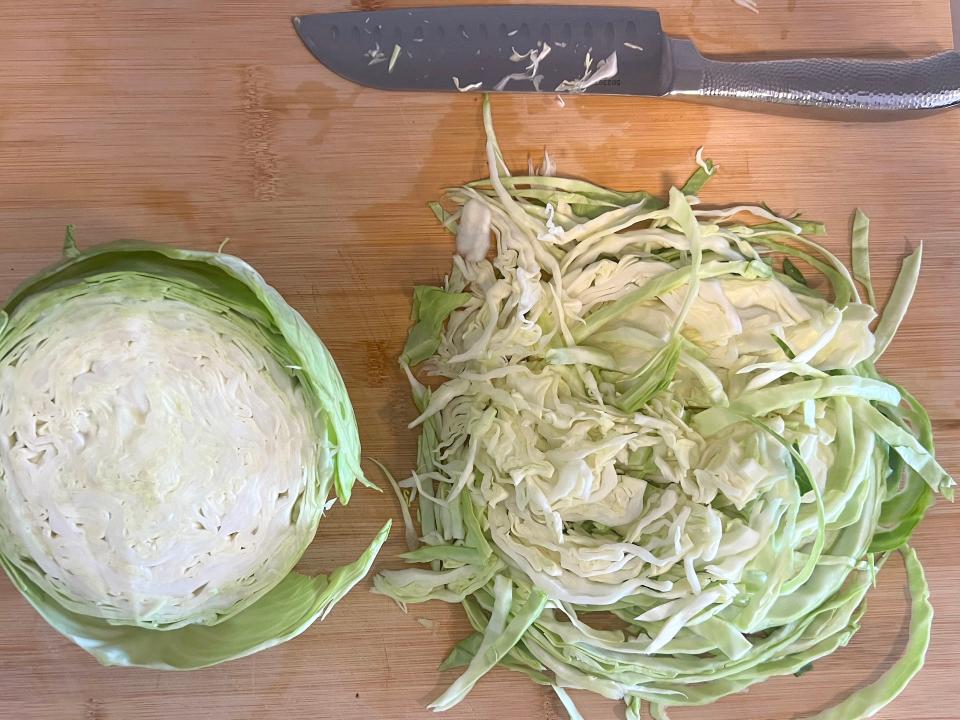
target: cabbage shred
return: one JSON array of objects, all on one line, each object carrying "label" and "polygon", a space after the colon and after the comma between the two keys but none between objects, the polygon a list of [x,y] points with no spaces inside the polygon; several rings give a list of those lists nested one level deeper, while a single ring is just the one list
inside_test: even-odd
[{"label": "cabbage shred", "polygon": [[[579,717],[565,689],[583,689],[624,701],[631,719],[647,704],[661,718],[669,707],[707,704],[772,676],[798,672],[847,643],[858,628],[874,575],[892,549],[906,552],[914,614],[906,658],[880,680],[822,718],[868,716],[894,697],[921,665],[931,620],[922,569],[906,542],[938,492],[952,498],[953,481],[934,459],[930,419],[910,393],[878,375],[873,362],[897,329],[916,281],[919,262],[910,262],[881,320],[881,344],[871,329],[877,317],[840,261],[808,236],[822,227],[751,205],[704,211],[695,196],[714,169],[710,160],[664,201],[645,193],[619,193],[577,179],[507,175],[484,102],[490,177],[450,192],[457,211],[437,215],[471,250],[457,256],[443,288],[417,289],[411,340],[400,361],[444,380],[432,390],[410,375],[421,428],[417,470],[400,485],[417,491],[421,545],[403,557],[430,567],[384,571],[375,580],[376,590],[404,604],[436,599],[462,603],[475,632],[459,643],[442,667],[464,667],[463,674],[431,707],[449,709],[494,665],[501,664],[555,690],[572,717]],[[810,287],[798,264],[821,271],[825,292]],[[477,239],[494,237],[494,259],[477,250]],[[858,260],[858,278],[869,287],[869,264]],[[857,246],[867,248],[861,220]]]}]

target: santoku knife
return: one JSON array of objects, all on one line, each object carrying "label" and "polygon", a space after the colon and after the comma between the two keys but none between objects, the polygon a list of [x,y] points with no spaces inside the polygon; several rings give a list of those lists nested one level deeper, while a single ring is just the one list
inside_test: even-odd
[{"label": "santoku knife", "polygon": [[759,109],[817,110],[844,117],[891,118],[930,112],[960,104],[960,53],[955,49],[924,58],[905,60],[867,60],[828,58],[734,62],[704,58],[690,41],[664,35],[657,11],[620,7],[533,5],[440,7],[306,15],[293,18],[296,30],[308,49],[328,68],[355,83],[384,90],[577,93],[651,96],[694,100]]}]

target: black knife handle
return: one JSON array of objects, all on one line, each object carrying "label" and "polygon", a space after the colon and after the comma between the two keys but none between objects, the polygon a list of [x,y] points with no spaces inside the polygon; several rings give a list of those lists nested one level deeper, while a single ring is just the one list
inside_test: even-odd
[{"label": "black knife handle", "polygon": [[701,99],[722,104],[771,103],[802,108],[885,115],[916,114],[960,105],[960,52],[950,51],[919,59],[885,61],[825,58],[739,62],[720,61],[704,58],[689,41],[670,39],[667,45],[673,71],[668,94],[680,98]]}]

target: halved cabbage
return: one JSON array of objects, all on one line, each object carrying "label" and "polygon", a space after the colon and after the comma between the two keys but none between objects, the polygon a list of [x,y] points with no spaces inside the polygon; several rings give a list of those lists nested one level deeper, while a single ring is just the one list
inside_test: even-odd
[{"label": "halved cabbage", "polygon": [[106,245],[78,253],[68,233],[65,261],[19,287],[4,307],[0,337],[0,562],[28,601],[55,627],[105,663],[188,669],[239,657],[292,638],[325,614],[367,572],[390,527],[389,521],[359,559],[328,577],[303,577],[292,570],[313,538],[333,488],[341,502],[348,503],[354,482],[363,479],[355,418],[343,382],[329,353],[301,316],[245,262],[229,255],[134,243]]}]

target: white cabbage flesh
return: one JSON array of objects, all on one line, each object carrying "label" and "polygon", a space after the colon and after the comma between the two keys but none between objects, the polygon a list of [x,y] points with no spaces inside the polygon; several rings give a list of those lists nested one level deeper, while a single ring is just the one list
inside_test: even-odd
[{"label": "white cabbage flesh", "polygon": [[[542,282],[537,303],[525,317],[508,309],[520,303],[521,285],[517,282],[511,296],[497,295],[494,317],[501,321],[491,337],[510,334],[509,341],[470,361],[468,373],[454,369],[472,349],[490,326],[482,310],[473,314],[473,322],[453,322],[433,367],[467,381],[455,387],[458,398],[439,391],[424,416],[438,416],[440,460],[426,477],[461,489],[465,478],[475,479],[475,493],[488,507],[491,540],[538,585],[558,601],[596,605],[611,604],[639,592],[654,591],[666,599],[699,593],[713,582],[739,582],[746,563],[770,539],[766,508],[791,497],[794,469],[788,451],[762,429],[741,423],[719,437],[705,437],[683,419],[688,414],[675,392],[666,391],[637,413],[622,412],[613,405],[613,385],[600,381],[603,404],[586,397],[583,379],[572,367],[546,364],[535,368],[513,366],[513,343],[544,359],[553,337],[541,333],[539,319],[553,308],[548,284]],[[759,282],[750,297],[748,326],[758,339],[794,325],[798,319],[778,300],[788,291],[774,278]],[[620,358],[622,371],[635,372],[653,354],[640,347],[632,350],[614,329],[592,347]],[[822,485],[832,452],[830,444],[804,443],[805,460],[818,468],[817,481]],[[772,428],[782,434],[789,421],[791,438],[819,437],[797,414],[773,418]],[[703,303],[697,310],[705,327],[720,326],[728,314],[722,303]],[[631,312],[630,318],[664,311],[668,327],[677,314],[656,297]],[[728,532],[737,535],[737,563],[714,565]],[[725,357],[742,336],[730,336],[710,344],[698,343],[714,357]],[[719,298],[740,300],[742,281],[714,280]],[[717,363],[708,366],[730,388],[741,376]],[[465,280],[470,284],[485,276],[487,269],[468,264]],[[772,359],[780,350],[771,339],[772,348],[763,354],[754,346],[752,360]],[[684,337],[699,337],[698,332],[684,328]],[[838,335],[854,335],[843,326]],[[610,529],[598,534],[596,523]],[[487,291],[488,304],[496,291]]]},{"label": "white cabbage flesh", "polygon": [[105,287],[47,309],[0,364],[0,463],[0,532],[13,535],[3,543],[39,565],[47,591],[99,610],[102,617],[168,623],[220,613],[276,584],[289,569],[272,560],[295,553],[311,530],[310,521],[297,522],[295,508],[304,493],[316,458],[316,430],[297,380],[230,318],[179,300],[134,299]]}]

